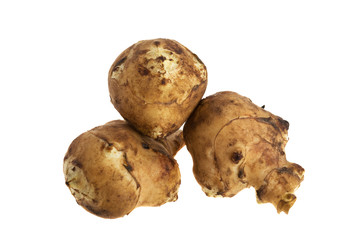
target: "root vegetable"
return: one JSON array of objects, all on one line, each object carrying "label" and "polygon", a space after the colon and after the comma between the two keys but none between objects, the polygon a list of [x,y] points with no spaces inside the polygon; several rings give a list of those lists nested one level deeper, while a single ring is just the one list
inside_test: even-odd
[{"label": "root vegetable", "polygon": [[284,149],[288,139],[287,135],[289,126],[288,122],[253,104],[250,99],[233,92],[221,92],[205,98],[201,101],[184,126],[184,137],[187,148],[191,154],[194,162],[193,171],[196,178],[206,195],[214,197],[218,196],[231,197],[243,189],[252,186],[257,190],[257,199],[259,203],[271,203],[276,207],[278,212],[283,212],[287,213],[294,203],[296,199],[294,192],[299,186],[303,179],[304,169],[298,164],[287,162]]},{"label": "root vegetable", "polygon": [[75,198],[77,203],[93,214],[105,218],[118,218],[130,213],[134,208],[142,206],[159,206],[170,201],[176,201],[178,189],[180,184],[180,174],[177,162],[172,158],[183,145],[182,131],[176,132],[160,142],[140,134],[131,127],[125,121],[117,120],[95,128],[80,135],[72,142],[64,158],[64,172],[66,184]]},{"label": "root vegetable", "polygon": [[109,71],[108,82],[111,101],[122,117],[132,124],[136,129],[145,135],[155,138],[162,138],[178,130],[188,117],[201,99],[205,91],[207,84],[207,73],[206,68],[202,61],[193,53],[188,49],[176,41],[167,39],[142,40],[131,46],[119,55],[112,65]]}]

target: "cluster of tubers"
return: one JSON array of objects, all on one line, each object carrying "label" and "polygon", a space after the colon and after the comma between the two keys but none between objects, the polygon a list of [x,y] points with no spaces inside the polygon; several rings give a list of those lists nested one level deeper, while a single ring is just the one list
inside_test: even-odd
[{"label": "cluster of tubers", "polygon": [[[284,150],[287,140],[288,122],[253,104],[250,99],[233,92],[220,92],[203,99],[207,84],[207,70],[202,61],[188,49],[176,41],[167,39],[155,39],[137,42],[119,55],[111,67],[108,76],[108,83],[111,102],[125,120],[115,120],[94,128],[78,136],[70,145],[64,159],[63,169],[66,183],[78,204],[93,214],[105,218],[117,218],[128,214],[138,206],[158,206],[176,200],[181,180],[179,168],[174,156],[185,144],[192,157],[194,176],[207,196],[232,197],[243,189],[251,186],[256,189],[258,203],[272,203],[278,211],[287,213],[296,200],[294,193],[303,179],[304,169],[298,165],[287,161]],[[184,131],[179,130],[184,123]]]}]

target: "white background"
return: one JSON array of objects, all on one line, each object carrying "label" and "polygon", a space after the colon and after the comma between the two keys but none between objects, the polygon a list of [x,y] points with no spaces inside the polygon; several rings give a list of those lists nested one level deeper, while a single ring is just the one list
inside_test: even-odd
[{"label": "white background", "polygon": [[[358,82],[360,78],[360,7],[357,1],[105,1],[0,1],[0,52],[1,156],[0,239],[244,239],[310,239],[331,237],[345,239],[359,239],[360,196],[359,192],[360,142],[359,112],[360,102]],[[111,64],[122,51],[137,41],[159,37],[175,39],[197,54],[207,66],[209,77],[205,97],[219,91],[232,90],[251,98],[253,102],[290,121],[289,140],[286,150],[288,160],[302,165],[305,169],[305,180],[296,193],[298,200],[288,214],[278,214],[271,204],[257,204],[254,188],[244,190],[232,198],[207,198],[192,175],[192,158],[184,147],[176,157],[180,166],[182,178],[178,201],[158,207],[138,208],[124,218],[109,220],[96,217],[78,206],[64,183],[62,168],[63,157],[71,141],[82,132],[120,117],[110,102],[107,86],[107,74]]]}]

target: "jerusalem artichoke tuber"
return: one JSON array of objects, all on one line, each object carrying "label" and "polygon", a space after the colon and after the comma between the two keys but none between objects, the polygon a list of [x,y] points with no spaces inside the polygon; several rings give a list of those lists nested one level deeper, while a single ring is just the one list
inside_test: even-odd
[{"label": "jerusalem artichoke tuber", "polygon": [[111,101],[122,117],[132,124],[137,130],[146,135],[156,139],[165,137],[179,129],[186,120],[201,99],[205,91],[207,84],[207,72],[206,67],[202,61],[193,53],[188,49],[176,41],[168,39],[154,39],[148,40],[140,41],[131,46],[119,55],[110,68],[108,78],[108,83]]},{"label": "jerusalem artichoke tuber", "polygon": [[197,181],[208,196],[214,196],[232,197],[243,189],[252,186],[256,189],[258,203],[270,202],[276,207],[278,212],[283,212],[287,213],[294,203],[296,199],[294,192],[299,186],[303,178],[304,170],[301,166],[287,161],[284,150],[286,144],[288,140],[287,135],[289,123],[281,118],[270,113],[252,103],[250,99],[233,92],[220,92],[202,100],[189,118],[184,127],[184,137],[187,148],[191,154],[194,162],[193,171]]},{"label": "jerusalem artichoke tuber", "polygon": [[159,206],[167,202],[176,200],[180,181],[180,174],[178,164],[173,158],[176,153],[184,144],[181,131],[176,132],[160,142],[140,134],[124,121],[116,120],[95,128],[82,134],[72,142],[64,158],[64,172],[66,184],[78,203],[93,214],[106,218],[117,218],[128,214],[135,208],[141,206]]}]

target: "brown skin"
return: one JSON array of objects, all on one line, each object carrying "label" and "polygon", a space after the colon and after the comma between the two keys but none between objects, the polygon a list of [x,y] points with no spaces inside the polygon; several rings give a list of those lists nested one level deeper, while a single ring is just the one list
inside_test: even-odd
[{"label": "brown skin", "polygon": [[258,203],[270,202],[276,207],[278,212],[283,211],[287,213],[296,200],[294,193],[303,179],[304,169],[298,164],[287,162],[284,149],[288,139],[287,135],[289,126],[288,122],[253,104],[250,99],[233,92],[220,92],[202,100],[189,118],[184,127],[184,137],[186,145],[192,156],[194,164],[193,171],[197,181],[208,196],[217,197],[215,196],[232,197],[243,189],[251,186],[256,189]]},{"label": "brown skin", "polygon": [[77,203],[93,214],[105,218],[118,218],[130,213],[134,208],[142,206],[159,206],[167,202],[177,201],[177,194],[180,183],[180,172],[177,162],[172,158],[184,144],[181,131],[176,132],[160,142],[142,135],[136,131],[125,121],[115,120],[86,132],[82,134],[72,142],[64,159],[64,172],[66,184],[76,199]]},{"label": "brown skin", "polygon": [[108,78],[108,82],[111,101],[120,114],[138,130],[145,135],[156,139],[165,137],[179,129],[189,116],[201,99],[206,89],[207,83],[207,71],[205,66],[199,58],[188,49],[176,41],[167,39],[154,39],[141,41],[131,46],[119,55],[110,68]]}]

